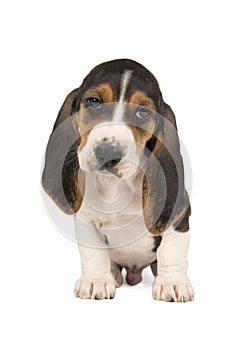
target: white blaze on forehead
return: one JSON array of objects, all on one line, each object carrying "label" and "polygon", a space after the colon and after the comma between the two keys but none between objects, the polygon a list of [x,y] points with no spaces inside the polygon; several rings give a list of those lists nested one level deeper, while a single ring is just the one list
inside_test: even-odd
[{"label": "white blaze on forehead", "polygon": [[127,89],[128,85],[133,73],[133,71],[129,70],[125,70],[121,78],[121,82],[120,93],[119,101],[116,109],[114,114],[113,121],[122,121],[123,109],[124,111],[123,103]]},{"label": "white blaze on forehead", "polygon": [[123,76],[122,74],[121,83],[121,87],[120,94],[119,103],[122,103],[124,99],[127,88],[132,75],[133,71],[127,70],[125,70]]}]

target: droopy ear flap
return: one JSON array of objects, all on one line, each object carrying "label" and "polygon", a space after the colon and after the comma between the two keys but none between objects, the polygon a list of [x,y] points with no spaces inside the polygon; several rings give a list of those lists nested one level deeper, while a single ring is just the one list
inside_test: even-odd
[{"label": "droopy ear flap", "polygon": [[59,112],[47,145],[44,168],[42,176],[42,186],[47,193],[64,212],[68,214],[74,214],[79,208],[82,202],[82,197],[79,185],[77,181],[79,172],[79,164],[77,154],[77,149],[79,142],[79,135],[77,123],[74,113],[74,108],[79,102],[81,97],[80,93],[80,89],[74,89],[66,98]]},{"label": "droopy ear flap", "polygon": [[158,136],[160,140],[160,145],[150,155],[146,166],[143,187],[143,209],[146,226],[151,233],[156,234],[161,234],[172,225],[177,231],[186,232],[189,228],[189,216],[191,212],[188,195],[184,186],[184,178],[183,161],[180,152],[180,147],[177,130],[175,116],[171,108],[163,102],[161,106],[159,118],[162,118],[163,128],[163,133]]},{"label": "droopy ear flap", "polygon": [[53,128],[53,131],[63,122],[75,112],[78,110],[79,103],[81,98],[81,88],[77,88],[70,92],[67,96],[59,112]]}]

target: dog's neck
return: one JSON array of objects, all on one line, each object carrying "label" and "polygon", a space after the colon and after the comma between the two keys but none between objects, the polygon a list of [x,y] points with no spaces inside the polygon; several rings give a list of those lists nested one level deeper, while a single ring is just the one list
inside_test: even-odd
[{"label": "dog's neck", "polygon": [[95,208],[107,213],[112,212],[124,212],[128,208],[138,206],[138,211],[141,206],[142,190],[143,173],[139,167],[136,173],[132,176],[126,179],[120,178],[112,174],[106,172],[90,173],[85,173],[85,198],[86,204],[93,208]]}]

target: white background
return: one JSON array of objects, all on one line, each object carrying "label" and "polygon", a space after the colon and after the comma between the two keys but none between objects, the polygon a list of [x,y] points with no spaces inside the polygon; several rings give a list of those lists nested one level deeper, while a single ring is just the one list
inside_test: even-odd
[{"label": "white background", "polygon": [[[165,349],[232,349],[232,188],[232,61],[232,17],[231,2],[226,0],[216,1],[104,1],[21,1],[5,1],[0,10],[1,56],[1,234],[0,258],[1,275],[0,302],[1,334],[0,341],[2,349],[78,349],[82,348],[107,349],[136,348]],[[181,304],[152,301],[151,292],[152,277],[147,271],[144,284],[134,287],[124,286],[117,290],[116,299],[107,301],[85,301],[73,298],[73,284],[80,274],[80,264],[77,246],[56,231],[46,215],[40,197],[40,169],[42,156],[57,113],[67,93],[81,84],[83,78],[97,63],[116,58],[131,58],[140,62],[156,75],[165,99],[172,107],[176,115],[180,135],[185,144],[192,162],[194,183],[192,192],[191,245],[189,256],[189,275],[196,292],[194,303]]]}]

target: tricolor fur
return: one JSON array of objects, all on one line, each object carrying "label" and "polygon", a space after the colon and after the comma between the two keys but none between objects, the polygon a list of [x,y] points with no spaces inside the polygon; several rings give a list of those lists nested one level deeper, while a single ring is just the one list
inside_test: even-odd
[{"label": "tricolor fur", "polygon": [[[122,285],[121,269],[125,268],[127,272],[126,280],[131,286],[141,281],[141,271],[150,264],[156,278],[153,288],[153,295],[155,299],[184,301],[193,300],[193,291],[187,276],[187,255],[189,240],[189,217],[191,212],[187,193],[184,187],[183,165],[176,128],[175,116],[171,109],[163,100],[158,83],[152,74],[141,65],[133,61],[124,59],[107,62],[94,68],[84,80],[82,85],[69,94],[61,108],[48,144],[42,182],[44,189],[64,212],[75,215],[75,225],[82,264],[82,276],[76,284],[75,295],[84,298],[114,298],[116,287]],[[64,155],[66,144],[68,148]]]}]

